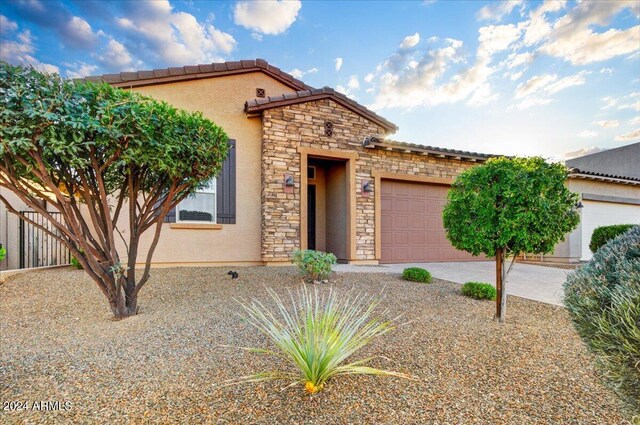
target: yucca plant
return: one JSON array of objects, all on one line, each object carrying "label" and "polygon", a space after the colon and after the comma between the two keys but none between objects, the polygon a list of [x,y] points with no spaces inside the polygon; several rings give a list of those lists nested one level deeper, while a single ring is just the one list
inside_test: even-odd
[{"label": "yucca plant", "polygon": [[260,373],[240,378],[238,382],[254,382],[270,380],[290,380],[292,385],[299,383],[303,385],[308,393],[313,394],[322,390],[326,382],[334,376],[356,374],[388,375],[411,379],[410,375],[373,368],[365,365],[371,358],[354,361],[350,359],[356,352],[374,339],[394,329],[394,320],[384,320],[387,309],[374,314],[379,302],[375,297],[361,294],[350,296],[340,295],[332,289],[321,295],[316,287],[312,292],[304,284],[297,292],[297,297],[290,291],[291,307],[287,307],[281,298],[272,289],[267,290],[275,305],[274,312],[259,301],[254,299],[249,303],[240,302],[247,322],[264,334],[275,344],[276,350],[254,349],[250,350],[274,355],[283,359],[293,366],[290,370],[279,370]]}]

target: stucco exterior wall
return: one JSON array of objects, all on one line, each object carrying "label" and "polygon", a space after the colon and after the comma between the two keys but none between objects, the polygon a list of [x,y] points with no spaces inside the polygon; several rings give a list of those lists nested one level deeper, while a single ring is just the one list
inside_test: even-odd
[{"label": "stucco exterior wall", "polygon": [[[569,178],[567,182],[568,188],[573,192],[578,193],[582,196],[584,194],[598,195],[640,200],[640,186],[636,185],[628,185],[575,178]],[[579,262],[583,255],[582,250],[582,242],[583,234],[582,223],[579,223],[575,230],[567,235],[564,241],[558,244],[553,253],[542,257],[545,261],[556,262]],[[540,259],[539,255],[534,257]]]},{"label": "stucco exterior wall", "polygon": [[[169,103],[176,107],[191,111],[199,111],[224,129],[229,137],[236,140],[237,158],[237,169],[236,224],[223,224],[221,229],[212,230],[200,228],[184,229],[168,223],[164,223],[161,237],[153,259],[154,265],[192,264],[197,265],[213,264],[217,262],[232,263],[257,263],[261,261],[261,179],[260,175],[261,153],[261,123],[259,118],[248,119],[244,111],[244,101],[255,98],[257,88],[265,88],[267,96],[293,92],[293,90],[261,72],[250,73],[133,88],[138,92]],[[139,252],[146,252],[153,235],[151,229],[143,238]],[[119,227],[126,229],[128,225],[126,218],[119,223]],[[138,262],[143,263],[146,259],[139,257]]]},{"label": "stucco exterior wall", "polygon": [[[268,262],[288,261],[291,251],[301,248],[301,159],[299,148],[312,148],[325,150],[328,157],[337,152],[355,153],[355,218],[356,222],[355,241],[355,257],[349,260],[377,261],[375,245],[375,196],[362,194],[362,184],[367,181],[374,182],[373,170],[395,173],[399,175],[414,175],[441,178],[453,178],[475,163],[398,152],[364,148],[361,143],[366,136],[385,134],[383,128],[328,99],[270,109],[263,112],[263,158],[262,171],[263,175],[262,210],[263,231],[262,242],[262,260]],[[283,184],[284,174],[294,175],[295,185],[291,193],[287,193]],[[324,129],[325,120],[333,122],[333,137],[325,136]]]}]

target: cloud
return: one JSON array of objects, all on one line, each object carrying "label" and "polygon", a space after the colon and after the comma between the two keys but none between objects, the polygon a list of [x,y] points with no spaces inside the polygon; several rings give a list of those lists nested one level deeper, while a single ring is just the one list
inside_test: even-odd
[{"label": "cloud", "polygon": [[339,57],[335,58],[335,70],[338,71],[342,68],[343,62],[343,58]]},{"label": "cloud", "polygon": [[517,86],[514,97],[516,99],[524,99],[515,108],[522,110],[534,106],[546,105],[553,101],[549,96],[573,86],[577,86],[585,84],[586,80],[585,76],[590,72],[581,70],[579,73],[561,78],[555,74],[544,74],[533,77]]},{"label": "cloud", "polygon": [[281,0],[274,1],[240,1],[236,3],[234,10],[234,22],[238,25],[262,34],[275,35],[283,33],[295,22],[302,5],[300,0],[295,0],[287,1]]},{"label": "cloud", "polygon": [[297,68],[295,68],[287,73],[291,74],[294,77],[301,80],[304,75],[310,74],[318,72],[318,69],[314,67],[306,71],[301,70]]},{"label": "cloud", "polygon": [[614,71],[614,69],[612,68],[603,68],[598,71],[602,74],[612,75]]},{"label": "cloud", "polygon": [[419,43],[420,39],[420,35],[417,31],[414,35],[406,36],[403,40],[399,47],[401,49],[409,49],[414,47]]},{"label": "cloud", "polygon": [[98,69],[97,65],[88,64],[84,62],[79,62],[71,64],[66,64],[67,68],[66,73],[67,78],[82,78],[87,76],[94,75]]},{"label": "cloud", "polygon": [[262,34],[253,32],[252,34],[251,32],[251,36],[254,40],[261,41],[263,40],[263,36]]},{"label": "cloud", "polygon": [[597,132],[590,130],[584,130],[578,134],[578,137],[583,138],[592,138],[597,136],[598,134]]},{"label": "cloud", "polygon": [[640,128],[625,134],[620,135],[615,138],[616,141],[629,141],[633,140],[640,139]]},{"label": "cloud", "polygon": [[349,89],[354,90],[358,90],[360,87],[359,81],[357,75],[352,75],[349,80],[347,86]]},{"label": "cloud", "polygon": [[233,36],[218,29],[210,24],[199,22],[195,16],[185,12],[175,12],[168,1],[141,1],[137,2],[122,3],[126,17],[119,17],[116,21],[128,37],[121,42],[129,51],[133,51],[152,63],[163,66],[172,65],[181,65],[219,61],[224,60],[224,56],[230,54],[237,44]]},{"label": "cloud", "polygon": [[367,83],[372,83],[375,77],[376,76],[372,73],[368,73],[364,78],[364,81]]},{"label": "cloud", "polygon": [[620,122],[617,120],[603,120],[599,121],[596,121],[593,123],[603,128],[614,128],[619,126]]},{"label": "cloud", "polygon": [[566,0],[560,0],[556,1],[550,0],[546,0],[543,4],[529,14],[529,20],[521,24],[525,31],[523,41],[525,45],[530,46],[538,43],[547,37],[552,31],[552,26],[546,19],[546,14],[557,12],[565,8],[566,4]]},{"label": "cloud", "polygon": [[523,0],[512,0],[510,1],[501,1],[490,4],[485,6],[480,9],[476,15],[477,19],[482,21],[487,20],[498,22],[504,17],[510,14],[515,8],[523,3]]},{"label": "cloud", "polygon": [[92,28],[87,21],[77,16],[73,16],[66,24],[63,31],[64,31],[67,43],[80,48],[92,46],[97,42],[98,34],[94,33]]},{"label": "cloud", "polygon": [[548,55],[561,58],[575,65],[582,65],[607,60],[617,56],[632,53],[640,50],[640,25],[623,30],[612,28],[600,33],[592,31],[594,26],[607,26],[615,16],[627,8],[635,8],[637,14],[640,9],[637,2],[633,0],[620,1],[596,2],[586,1],[580,2],[568,13],[557,20],[550,31],[542,36],[547,40],[538,50]]},{"label": "cloud", "polygon": [[2,36],[0,39],[0,60],[13,64],[30,65],[41,71],[51,73],[59,73],[60,71],[58,67],[52,64],[42,63],[33,56],[36,50],[33,37],[28,29],[18,32],[19,25],[3,16],[2,22],[3,26]]},{"label": "cloud", "polygon": [[124,71],[131,70],[130,65],[134,62],[133,58],[126,47],[121,43],[113,39],[111,39],[108,43],[102,54],[98,56],[98,60],[104,68],[120,72]]},{"label": "cloud", "polygon": [[9,33],[17,30],[18,26],[17,23],[10,20],[3,15],[0,15],[0,33]]},{"label": "cloud", "polygon": [[21,1],[18,5],[21,17],[25,20],[35,23],[43,27],[51,29],[59,35],[65,47],[70,47],[76,49],[82,49],[86,50],[95,47],[98,41],[98,37],[102,32],[95,32],[86,20],[74,15],[64,4],[60,3],[47,2],[47,3],[36,0]]},{"label": "cloud", "polygon": [[595,147],[590,147],[582,148],[577,150],[566,152],[560,155],[560,160],[567,160],[584,156],[600,152],[607,150],[606,148],[602,148],[593,146]]},{"label": "cloud", "polygon": [[467,61],[463,53],[463,42],[459,40],[447,39],[440,41],[441,47],[429,50],[420,56],[407,55],[401,48],[376,70],[379,74],[379,89],[371,107],[377,109],[397,107],[409,108],[422,105],[428,106],[444,103],[453,103],[465,101],[471,106],[478,106],[495,100],[498,96],[493,94],[489,79],[497,68],[491,65],[495,54],[508,49],[520,38],[521,31],[516,25],[491,25],[480,28],[478,32],[478,44],[475,61],[471,66],[458,69],[449,77],[451,68]]}]

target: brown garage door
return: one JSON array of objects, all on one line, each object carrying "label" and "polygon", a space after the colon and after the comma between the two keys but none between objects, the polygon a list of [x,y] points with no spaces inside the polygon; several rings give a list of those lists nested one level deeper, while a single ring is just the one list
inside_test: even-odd
[{"label": "brown garage door", "polygon": [[454,249],[446,238],[442,218],[442,211],[446,201],[446,196],[449,186],[423,183],[413,183],[389,180],[383,180],[381,191],[381,262],[388,263],[428,262],[449,261],[468,261],[485,259]]}]

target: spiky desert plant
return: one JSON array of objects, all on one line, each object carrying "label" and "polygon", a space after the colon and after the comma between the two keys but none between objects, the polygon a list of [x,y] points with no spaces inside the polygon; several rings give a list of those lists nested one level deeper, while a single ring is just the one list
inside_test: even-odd
[{"label": "spiky desert plant", "polygon": [[379,301],[376,297],[360,294],[353,296],[340,295],[332,289],[320,294],[316,287],[312,292],[303,284],[297,293],[290,292],[291,304],[290,309],[272,289],[267,290],[275,305],[273,310],[254,298],[250,303],[240,302],[247,322],[264,334],[275,344],[276,350],[256,349],[251,350],[274,355],[283,359],[294,367],[290,370],[278,370],[260,373],[242,378],[240,382],[253,382],[282,379],[292,381],[291,385],[302,384],[308,393],[313,394],[323,389],[325,383],[334,376],[354,374],[388,375],[410,379],[410,375],[373,368],[365,365],[372,358],[350,361],[351,357],[374,339],[394,329],[394,320],[384,320],[387,310],[376,312]]}]

